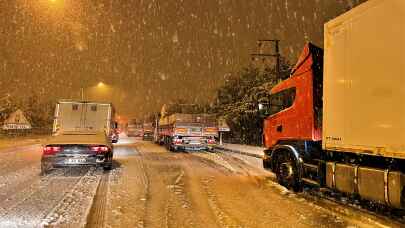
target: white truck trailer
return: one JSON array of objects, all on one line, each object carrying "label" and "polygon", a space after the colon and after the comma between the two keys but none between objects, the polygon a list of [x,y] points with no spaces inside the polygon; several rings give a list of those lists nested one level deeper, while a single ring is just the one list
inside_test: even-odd
[{"label": "white truck trailer", "polygon": [[324,28],[324,59],[320,49],[311,44],[307,45],[290,77],[271,89],[271,99],[285,102],[280,106],[272,105],[277,108],[265,120],[264,126],[266,148],[263,164],[266,168],[270,168],[275,172],[280,183],[299,191],[303,183],[326,187],[342,192],[350,196],[357,197],[398,208],[405,208],[405,107],[402,103],[405,98],[405,0],[370,0],[325,24]]}]

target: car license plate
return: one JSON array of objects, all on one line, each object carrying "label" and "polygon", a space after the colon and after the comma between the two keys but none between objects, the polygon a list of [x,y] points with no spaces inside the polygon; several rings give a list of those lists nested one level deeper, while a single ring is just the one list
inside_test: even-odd
[{"label": "car license plate", "polygon": [[191,141],[190,144],[193,145],[199,145],[201,143],[198,141]]},{"label": "car license plate", "polygon": [[78,164],[86,162],[86,159],[84,158],[68,158],[70,159],[66,159],[65,163],[70,164]]}]

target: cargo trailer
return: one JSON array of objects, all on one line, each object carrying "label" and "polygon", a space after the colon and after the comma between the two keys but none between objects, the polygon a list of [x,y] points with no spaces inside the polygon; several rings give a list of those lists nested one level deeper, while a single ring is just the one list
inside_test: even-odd
[{"label": "cargo trailer", "polygon": [[298,191],[306,184],[329,188],[353,196],[398,208],[405,208],[405,110],[402,102],[405,97],[404,83],[405,79],[405,0],[370,0],[325,24],[324,29],[324,51],[312,44],[307,44],[289,78],[272,88],[269,107],[263,111],[267,116],[264,122],[264,140],[266,148],[263,163],[264,167],[275,171],[279,183]]},{"label": "cargo trailer", "polygon": [[186,151],[207,150],[213,150],[215,145],[217,144],[218,130],[216,122],[216,116],[208,114],[190,114],[176,113],[171,115],[162,117],[158,122],[157,133],[157,141],[161,144],[165,145],[169,150],[174,151],[182,150]]}]

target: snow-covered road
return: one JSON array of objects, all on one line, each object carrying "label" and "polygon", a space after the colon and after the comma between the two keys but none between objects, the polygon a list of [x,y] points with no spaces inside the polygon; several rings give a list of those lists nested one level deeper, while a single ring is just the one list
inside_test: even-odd
[{"label": "snow-covered road", "polygon": [[380,219],[359,211],[318,200],[312,200],[288,191],[274,182],[274,175],[262,169],[250,158],[228,153],[172,153],[155,144],[123,137],[119,144],[115,146],[114,169],[108,173],[93,168],[56,170],[46,177],[41,177],[39,167],[41,154],[39,145],[24,146],[0,151],[0,227],[42,227],[46,226],[103,227],[346,227],[350,226],[361,227],[396,227],[401,225],[386,219]]},{"label": "snow-covered road", "polygon": [[58,170],[45,177],[40,177],[40,161],[41,149],[39,145],[17,147],[13,150],[7,149],[0,152],[0,227],[40,227],[50,224],[56,225],[67,223],[69,224],[76,223],[83,226],[86,222],[86,214],[91,206],[92,200],[99,181],[102,174],[97,170],[88,168],[84,169],[76,169]]}]

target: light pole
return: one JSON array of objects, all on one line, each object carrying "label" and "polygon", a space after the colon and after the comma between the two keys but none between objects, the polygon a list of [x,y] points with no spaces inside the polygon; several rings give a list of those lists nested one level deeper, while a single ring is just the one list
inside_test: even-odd
[{"label": "light pole", "polygon": [[[95,87],[96,88],[101,89],[106,87],[107,85],[104,83],[100,81],[100,83],[99,81]],[[81,99],[83,102],[85,98],[84,89],[85,91],[84,87],[82,87],[80,88],[81,94]],[[93,87],[89,87],[87,88],[91,88]]]},{"label": "light pole", "polygon": [[84,101],[84,89],[85,88],[81,87],[81,100]]}]

